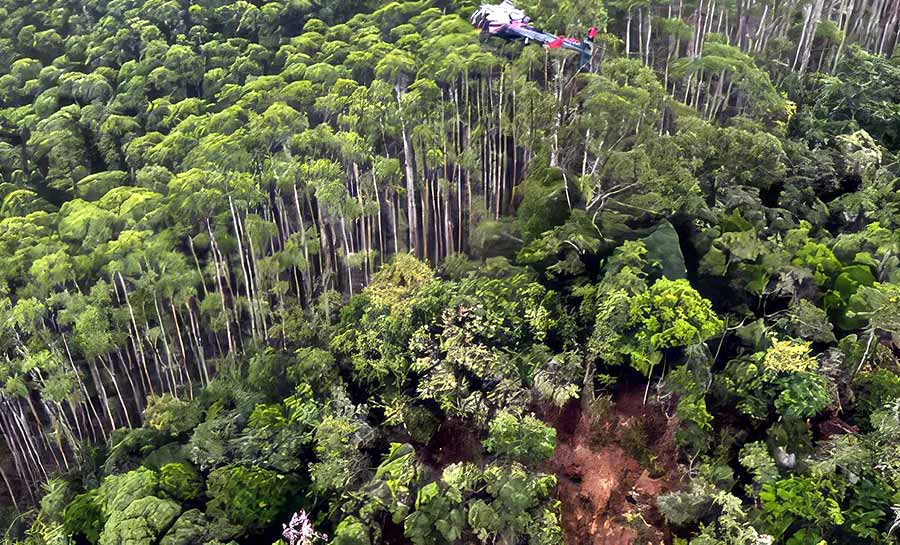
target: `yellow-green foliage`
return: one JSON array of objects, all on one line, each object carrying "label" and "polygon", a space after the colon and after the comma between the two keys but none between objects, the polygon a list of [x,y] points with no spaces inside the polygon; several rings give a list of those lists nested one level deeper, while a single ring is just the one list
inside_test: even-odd
[{"label": "yellow-green foliage", "polygon": [[764,362],[765,368],[777,372],[803,372],[811,370],[815,368],[817,364],[816,359],[811,354],[811,342],[799,342],[791,340],[775,340],[765,355]]},{"label": "yellow-green foliage", "polygon": [[712,303],[693,289],[687,280],[670,280],[663,278],[653,284],[649,290],[639,295],[631,302],[630,323],[639,328],[636,337],[638,341],[656,350],[701,343],[721,332],[723,323],[712,310]]},{"label": "yellow-green foliage", "polygon": [[392,314],[400,316],[405,315],[409,310],[412,300],[411,295],[434,279],[434,274],[430,267],[410,254],[397,254],[392,261],[375,274],[365,292],[376,305],[381,305],[389,308]]},{"label": "yellow-green foliage", "polygon": [[172,524],[181,511],[179,504],[171,500],[165,500],[152,496],[133,501],[126,509],[111,512],[109,518],[99,539],[99,545],[153,545]]},{"label": "yellow-green foliage", "polygon": [[615,290],[599,302],[594,331],[588,346],[590,355],[601,357],[606,364],[617,364],[627,361],[638,370],[648,375],[661,358],[663,350],[701,343],[713,337],[722,331],[723,323],[713,311],[711,302],[703,297],[685,279],[673,280],[661,278],[648,288],[632,296],[624,289]]},{"label": "yellow-green foliage", "polygon": [[199,411],[189,402],[175,397],[169,394],[164,394],[157,396],[153,396],[149,398],[143,414],[146,426],[161,431],[175,435],[191,430],[199,423],[200,417]]},{"label": "yellow-green foliage", "polygon": [[123,474],[107,476],[102,482],[100,488],[105,513],[108,515],[125,509],[135,500],[149,496],[154,496],[158,489],[158,474],[152,470],[143,467]]},{"label": "yellow-green foliage", "polygon": [[484,441],[484,445],[487,450],[500,456],[525,463],[539,463],[547,460],[552,456],[556,445],[556,430],[532,416],[519,417],[504,411],[497,415],[491,422],[489,426],[489,437]]}]

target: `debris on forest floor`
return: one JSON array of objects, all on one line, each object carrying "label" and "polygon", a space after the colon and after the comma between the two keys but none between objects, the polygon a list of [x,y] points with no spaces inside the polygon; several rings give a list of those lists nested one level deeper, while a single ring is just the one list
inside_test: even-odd
[{"label": "debris on forest floor", "polygon": [[423,451],[423,459],[431,467],[442,469],[448,465],[460,462],[472,462],[479,465],[482,461],[482,442],[471,426],[467,426],[462,420],[448,419],[442,423]]},{"label": "debris on forest floor", "polygon": [[583,413],[576,402],[545,417],[555,427],[558,433],[556,453],[548,463],[548,469],[558,476],[558,496],[562,504],[563,527],[566,533],[566,543],[572,545],[600,545],[659,544],[668,542],[662,519],[655,507],[657,497],[671,488],[675,475],[674,421],[669,422],[658,406],[642,403],[643,392],[636,389],[608,399],[600,399],[589,416]]}]

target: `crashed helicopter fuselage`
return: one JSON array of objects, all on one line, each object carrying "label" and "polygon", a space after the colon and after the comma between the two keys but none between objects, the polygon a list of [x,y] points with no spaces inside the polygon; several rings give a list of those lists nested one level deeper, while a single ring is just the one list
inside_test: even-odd
[{"label": "crashed helicopter fuselage", "polygon": [[581,67],[584,68],[589,63],[593,50],[593,41],[597,33],[597,29],[592,27],[584,40],[575,39],[542,32],[533,26],[531,20],[523,10],[516,8],[512,0],[505,0],[499,4],[483,4],[471,17],[472,24],[488,36],[502,38],[508,40],[521,40],[525,43],[536,42],[551,50],[560,48],[578,52],[581,56]]}]

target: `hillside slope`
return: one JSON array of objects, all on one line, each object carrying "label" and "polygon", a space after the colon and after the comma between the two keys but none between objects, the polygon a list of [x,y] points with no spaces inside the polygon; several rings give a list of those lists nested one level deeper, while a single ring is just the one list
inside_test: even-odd
[{"label": "hillside slope", "polygon": [[[652,543],[737,544],[896,543],[900,534],[900,100],[900,11],[893,0],[762,0],[659,2],[520,0],[539,28],[577,38],[599,27],[591,61],[581,68],[576,54],[482,36],[467,20],[476,2],[444,1],[0,0],[0,437],[0,493],[7,543],[65,544],[300,543]],[[312,519],[304,537],[285,532],[284,524],[303,526],[300,511]]]}]

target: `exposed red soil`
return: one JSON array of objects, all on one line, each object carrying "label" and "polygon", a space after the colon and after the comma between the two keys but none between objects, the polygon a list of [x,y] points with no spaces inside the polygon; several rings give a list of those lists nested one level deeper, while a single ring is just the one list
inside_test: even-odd
[{"label": "exposed red soil", "polygon": [[817,419],[813,423],[813,430],[817,440],[823,440],[835,435],[855,434],[859,434],[859,428],[848,423],[843,420],[832,410],[827,410]]},{"label": "exposed red soil", "polygon": [[[617,395],[609,409],[591,418],[584,415],[577,403],[571,403],[560,411],[547,411],[544,418],[558,430],[557,449],[547,468],[558,476],[558,496],[562,504],[564,530],[567,545],[601,545],[660,544],[670,541],[662,520],[655,507],[655,498],[669,489],[674,482],[675,452],[672,436],[674,421],[669,423],[660,408],[643,404],[643,391],[636,390]],[[636,452],[651,462],[652,468],[643,467],[635,457]],[[640,435],[628,430],[635,426],[642,427]],[[636,444],[642,437],[646,439],[645,445]]]},{"label": "exposed red soil", "polygon": [[[677,481],[676,452],[673,437],[676,420],[667,418],[660,407],[643,401],[644,389],[640,387],[626,390],[614,396],[611,404],[586,416],[577,401],[560,408],[533,407],[542,419],[557,430],[557,446],[554,457],[542,468],[558,477],[557,495],[562,505],[562,522],[567,545],[661,545],[672,541],[655,506],[656,498],[674,487]],[[423,462],[437,470],[460,461],[484,462],[481,438],[465,423],[451,419],[443,422],[421,453]],[[385,543],[402,544],[395,535]]]}]

